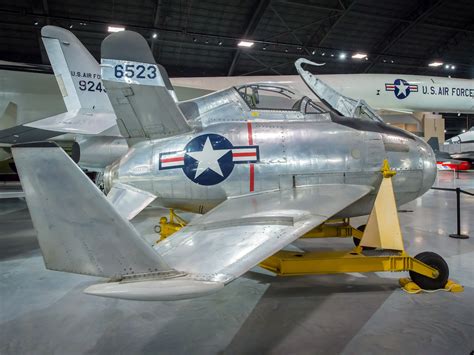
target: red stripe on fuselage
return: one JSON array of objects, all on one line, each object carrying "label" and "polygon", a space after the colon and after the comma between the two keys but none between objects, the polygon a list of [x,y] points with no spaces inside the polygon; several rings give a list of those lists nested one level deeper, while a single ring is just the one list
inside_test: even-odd
[{"label": "red stripe on fuselage", "polygon": [[233,157],[256,157],[256,153],[254,152],[250,152],[246,153],[232,153]]},{"label": "red stripe on fuselage", "polygon": [[161,161],[163,163],[175,162],[184,161],[184,157],[174,157],[172,158],[162,158]]},{"label": "red stripe on fuselage", "polygon": [[[254,182],[255,178],[254,165],[252,162],[250,165],[249,180],[250,178],[249,187],[250,192],[253,192],[254,190]],[[248,143],[249,145],[253,145],[253,133],[252,126],[251,122],[247,122],[248,136]],[[245,153],[240,153],[243,154],[247,154]]]}]

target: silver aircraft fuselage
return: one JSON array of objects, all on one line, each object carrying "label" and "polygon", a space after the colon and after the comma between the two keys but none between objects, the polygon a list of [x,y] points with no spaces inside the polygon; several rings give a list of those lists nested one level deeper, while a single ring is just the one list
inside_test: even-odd
[{"label": "silver aircraft fuselage", "polygon": [[234,196],[308,185],[329,184],[356,184],[374,186],[373,192],[339,213],[336,217],[349,217],[369,214],[382,178],[380,171],[383,160],[387,158],[391,166],[397,173],[393,179],[395,193],[398,205],[408,202],[424,194],[432,185],[436,176],[436,161],[432,149],[421,139],[407,132],[383,123],[337,116],[332,112],[297,121],[255,119],[247,121],[211,124],[192,133],[165,139],[146,141],[134,145],[125,156],[106,169],[104,180],[106,192],[114,183],[121,182],[155,194],[161,206],[194,212],[205,213],[223,201]]}]

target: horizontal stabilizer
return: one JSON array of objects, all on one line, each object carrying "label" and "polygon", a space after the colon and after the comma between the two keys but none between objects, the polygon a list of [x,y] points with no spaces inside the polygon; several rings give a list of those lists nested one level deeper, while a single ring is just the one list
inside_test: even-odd
[{"label": "horizontal stabilizer", "polygon": [[12,151],[33,223],[38,236],[38,240],[47,269],[119,279],[127,275],[169,271],[170,267],[162,259],[139,235],[132,225],[116,211],[103,194],[62,149],[52,143],[41,142],[13,146]]},{"label": "horizontal stabilizer", "polygon": [[108,200],[123,217],[130,221],[133,218],[145,208],[154,200],[156,199],[156,196],[150,193],[126,184],[116,183],[111,189],[107,195]]},{"label": "horizontal stabilizer", "polygon": [[117,117],[117,123],[121,133],[131,145],[139,141],[168,137],[192,131],[183,114],[177,105],[175,93],[164,68],[156,63],[145,39],[137,33],[129,31],[122,31],[108,36],[103,42],[101,48],[101,69],[102,79],[107,89],[107,94]]}]

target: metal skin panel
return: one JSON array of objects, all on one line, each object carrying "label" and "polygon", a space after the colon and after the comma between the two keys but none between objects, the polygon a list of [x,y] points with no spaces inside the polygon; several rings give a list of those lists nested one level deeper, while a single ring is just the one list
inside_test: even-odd
[{"label": "metal skin panel", "polygon": [[118,183],[112,187],[111,191],[108,193],[107,198],[117,211],[121,215],[128,220],[130,220],[151,203],[156,197],[156,196],[148,192],[124,184]]},{"label": "metal skin panel", "polygon": [[200,279],[227,283],[240,276],[263,260],[281,249],[337,212],[365,195],[372,189],[368,186],[346,185],[322,185],[314,186],[298,187],[294,189],[269,192],[228,199],[216,208],[156,245],[155,249],[174,269],[189,273]]},{"label": "metal skin panel", "polygon": [[[200,132],[178,136],[168,139],[141,144],[133,147],[121,161],[106,171],[105,178],[109,187],[115,180],[149,191],[157,196],[157,202],[166,207],[171,207],[200,213],[204,213],[229,197],[296,186],[335,183],[369,185],[377,189],[381,180],[379,170],[384,158],[388,158],[391,167],[398,172],[393,181],[398,204],[402,204],[414,199],[427,191],[434,181],[436,174],[436,166],[433,151],[423,140],[410,134],[394,135],[393,127],[387,126],[387,133],[380,133],[356,129],[330,121],[283,122],[279,121],[263,122],[256,120],[252,122],[217,124],[209,126]],[[250,187],[251,181],[250,164],[234,164],[233,170],[226,179],[214,185],[206,186],[196,183],[185,174],[182,168],[159,170],[159,158],[161,153],[183,151],[188,143],[196,137],[214,134],[225,137],[235,146],[249,146],[249,124],[251,127],[252,143],[259,146],[260,160],[253,165],[253,191]],[[373,204],[374,191],[370,197],[363,198],[347,211],[338,216],[345,217],[368,214]],[[404,150],[386,150],[382,137],[387,141],[391,140],[408,147],[408,151]]]}]

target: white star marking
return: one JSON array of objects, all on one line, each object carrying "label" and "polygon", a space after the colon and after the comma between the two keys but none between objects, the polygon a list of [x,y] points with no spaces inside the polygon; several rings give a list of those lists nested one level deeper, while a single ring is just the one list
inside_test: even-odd
[{"label": "white star marking", "polygon": [[218,160],[228,152],[230,151],[230,149],[214,150],[210,141],[208,136],[202,151],[188,152],[187,154],[193,158],[198,161],[198,166],[194,180],[198,177],[208,169],[210,169],[215,172],[221,176],[223,176],[223,174]]},{"label": "white star marking", "polygon": [[399,85],[397,85],[397,86],[399,93],[399,95],[402,94],[405,96],[407,96],[407,90],[409,87],[409,85],[406,85],[402,82],[401,81]]}]

